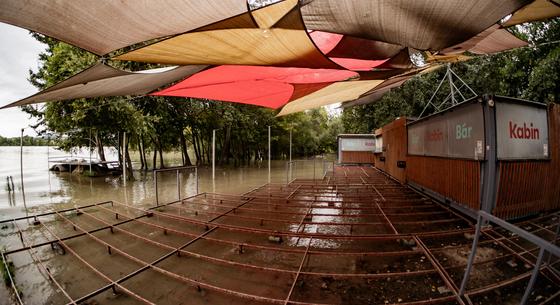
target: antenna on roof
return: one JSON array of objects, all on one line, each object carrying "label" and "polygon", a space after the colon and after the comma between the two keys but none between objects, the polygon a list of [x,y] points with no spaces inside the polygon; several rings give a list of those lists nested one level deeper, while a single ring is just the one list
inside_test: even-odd
[{"label": "antenna on roof", "polygon": [[[418,119],[422,118],[427,109],[431,105],[435,110],[435,112],[438,112],[466,101],[470,97],[475,96],[478,94],[467,84],[451,69],[451,66],[448,62],[446,72],[440,81],[438,86],[428,102],[418,117]],[[443,91],[442,85],[447,79],[449,86],[449,93],[444,100],[440,104],[436,104],[435,98],[438,92]],[[457,81],[453,81],[455,77]],[[464,92],[460,91],[463,90]]]}]

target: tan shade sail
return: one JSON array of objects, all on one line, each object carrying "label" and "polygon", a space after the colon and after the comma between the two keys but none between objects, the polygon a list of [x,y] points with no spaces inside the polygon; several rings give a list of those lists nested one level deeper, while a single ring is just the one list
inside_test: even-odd
[{"label": "tan shade sail", "polygon": [[388,80],[384,82],[379,85],[379,90],[377,87],[372,90],[356,100],[347,102],[342,104],[341,107],[346,108],[354,106],[373,103],[379,100],[387,93],[392,89],[400,86],[410,78],[413,76],[411,75],[406,77],[391,79],[393,80]]},{"label": "tan shade sail", "polygon": [[392,89],[401,86],[405,82],[414,76],[420,74],[428,73],[440,68],[442,66],[436,65],[427,66],[408,71],[399,75],[386,80],[371,90],[365,93],[359,98],[353,101],[346,102],[341,105],[342,108],[346,108],[359,105],[367,104],[375,102],[379,100],[387,93]]},{"label": "tan shade sail", "polygon": [[137,43],[161,37],[182,33],[240,14],[247,12],[246,0],[113,0],[1,0],[0,5],[0,21],[41,33],[71,44],[100,55]]},{"label": "tan shade sail", "polygon": [[189,66],[150,70],[135,72],[130,72],[116,69],[101,63],[99,63],[55,85],[29,97],[7,105],[1,108],[6,108],[50,101],[57,101],[81,98],[86,98],[115,96],[138,95],[146,94],[156,89],[191,75],[204,69],[207,66]]},{"label": "tan shade sail", "polygon": [[[176,36],[130,52],[115,58],[123,60],[180,65],[198,64],[221,65],[268,65],[288,67],[327,68],[340,68],[317,49],[309,37],[302,22],[297,0],[287,0],[254,11],[230,20],[226,20],[199,31]],[[253,20],[257,20],[252,25],[247,23]]]},{"label": "tan shade sail", "polygon": [[494,25],[470,39],[462,43],[440,51],[441,54],[458,54],[467,51],[477,54],[489,54],[503,51],[515,48],[526,46],[528,43],[518,38],[504,29],[501,29],[499,25]]},{"label": "tan shade sail", "polygon": [[476,54],[488,54],[495,53],[512,49],[527,46],[528,44],[527,42],[518,38],[504,29],[501,29],[494,32],[473,47],[469,51]]},{"label": "tan shade sail", "polygon": [[510,19],[506,21],[502,26],[507,27],[527,22],[542,20],[560,16],[560,1],[540,0],[535,0],[535,1],[527,5],[516,12],[512,15]]},{"label": "tan shade sail", "polygon": [[383,80],[368,80],[366,81],[354,81],[338,82],[330,85],[322,89],[303,97],[293,101],[285,105],[277,116],[282,116],[310,109],[312,109],[331,104],[354,100],[358,98],[366,92],[372,89],[383,82]]},{"label": "tan shade sail", "polygon": [[494,1],[482,0],[467,1],[463,0],[315,0],[310,0],[301,8],[305,24],[309,29],[343,34],[396,44],[421,50],[439,50],[456,44],[469,39],[485,29],[498,22],[502,18],[515,11],[531,1],[525,0],[498,0]]}]

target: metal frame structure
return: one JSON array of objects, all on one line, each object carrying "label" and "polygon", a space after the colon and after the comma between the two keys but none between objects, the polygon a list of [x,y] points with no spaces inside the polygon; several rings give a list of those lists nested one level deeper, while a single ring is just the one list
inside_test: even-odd
[{"label": "metal frame structure", "polygon": [[163,172],[175,171],[176,173],[177,196],[177,200],[181,200],[181,179],[179,173],[179,171],[185,170],[189,170],[194,169],[196,182],[196,194],[200,193],[199,192],[198,168],[197,166],[196,166],[178,166],[180,167],[175,167],[159,169],[153,169],[154,185],[156,202],[156,206],[159,206],[159,202],[158,181],[158,173]]},{"label": "metal frame structure", "polygon": [[[539,252],[538,257],[531,274],[531,277],[519,305],[525,305],[527,302],[536,280],[543,262],[545,251],[550,253],[549,260],[552,255],[560,259],[560,248],[554,244],[509,223],[484,211],[479,211],[474,239],[468,261],[468,264],[461,285],[459,293],[463,295],[466,289],[472,269],[472,267],[476,254],[482,227],[487,222],[489,222],[497,225],[537,245]],[[558,239],[558,234],[555,234],[554,242]],[[557,227],[560,228],[560,221]]]},{"label": "metal frame structure", "polygon": [[[310,160],[291,160],[286,163],[286,184],[290,184],[290,182],[297,178],[297,172],[295,172],[297,168],[297,164],[303,164],[302,167],[304,167],[306,163],[313,163],[313,173],[312,177],[313,181],[317,180],[316,171],[316,164],[317,160],[318,159],[314,158]],[[334,172],[335,168],[335,161],[321,160],[322,166],[322,178],[325,178],[329,170],[329,164],[333,164],[330,167]],[[294,179],[294,171],[296,177]]]},{"label": "metal frame structure", "polygon": [[[241,195],[202,193],[147,209],[115,201],[107,202],[4,221],[3,225],[13,223],[13,233],[5,238],[21,242],[22,247],[8,249],[5,255],[32,254],[31,258],[56,287],[67,304],[76,304],[98,297],[110,290],[145,304],[158,303],[151,293],[161,296],[170,283],[181,284],[181,297],[212,298],[212,303],[291,304],[342,303],[333,299],[317,299],[318,295],[345,298],[344,287],[353,287],[352,296],[357,303],[444,304],[471,304],[470,298],[486,295],[489,290],[518,284],[531,276],[531,272],[521,271],[512,278],[498,280],[494,283],[462,290],[459,281],[464,269],[495,264],[523,256],[526,263],[539,266],[532,254],[535,248],[512,249],[516,236],[500,236],[498,231],[488,228],[478,228],[477,246],[499,248],[494,256],[473,260],[468,264],[444,259],[448,253],[468,249],[469,235],[475,236],[474,223],[469,219],[392,180],[371,167],[339,167],[320,179],[295,179],[286,184],[266,184]],[[65,276],[48,270],[50,262],[41,260],[39,248],[47,245],[74,258],[104,284],[77,296],[60,283]],[[552,237],[559,230],[549,226],[551,217],[560,217],[556,214],[525,222],[533,226],[533,233]],[[401,300],[386,298],[373,292],[375,285],[397,289],[410,286],[418,294],[412,295],[407,291],[398,296]],[[537,270],[551,283],[559,283],[557,275],[550,271],[559,260],[555,259]],[[37,231],[43,232],[47,240],[31,242],[26,236]],[[148,275],[152,289],[143,289],[133,285]],[[111,260],[117,260],[121,273],[116,277],[108,267]],[[419,281],[441,285],[442,293],[428,285],[409,285]],[[27,220],[36,220],[27,227],[19,226]],[[195,273],[189,273],[190,268],[203,268]],[[161,286],[153,277],[162,277]],[[107,256],[99,258],[103,250]],[[97,259],[90,256],[93,250]],[[336,285],[329,282],[336,279]]]},{"label": "metal frame structure", "polygon": [[[436,89],[432,95],[430,99],[419,115],[418,119],[422,118],[424,114],[430,105],[434,108],[435,112],[439,112],[448,108],[456,105],[469,99],[470,97],[477,96],[477,93],[467,84],[451,69],[451,65],[448,63],[446,67],[446,72],[440,81]],[[448,83],[450,92],[447,96],[441,103],[436,105],[434,100],[437,94],[442,88],[442,85],[446,80]],[[458,88],[453,79],[455,77],[460,84]],[[464,95],[461,91],[464,88],[467,89]],[[472,96],[468,96],[472,94]]]}]

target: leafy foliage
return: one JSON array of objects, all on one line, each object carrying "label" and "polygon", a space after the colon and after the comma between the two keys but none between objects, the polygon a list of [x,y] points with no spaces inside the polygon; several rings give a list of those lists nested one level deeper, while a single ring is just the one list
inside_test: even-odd
[{"label": "leafy foliage", "polygon": [[[503,95],[527,99],[544,103],[560,103],[560,23],[560,17],[544,22],[538,22],[517,26],[512,32],[537,47],[529,47],[487,56],[479,56],[466,62],[452,64],[452,68],[477,94],[490,94]],[[400,87],[392,90],[376,103],[348,108],[343,111],[342,120],[346,132],[353,133],[362,133],[371,132],[400,116],[418,117],[424,107],[437,87],[440,79],[444,76],[445,68],[431,73],[417,76],[411,79]],[[441,91],[433,100],[443,102],[449,90],[445,81]]]},{"label": "leafy foliage", "polygon": [[[325,110],[317,110],[276,119],[276,111],[252,106],[204,100],[150,96],[145,97],[124,97],[81,99],[68,101],[47,103],[40,107],[27,105],[23,110],[40,119],[35,127],[40,133],[53,132],[64,136],[59,139],[60,148],[67,150],[77,147],[86,147],[91,143],[95,147],[108,146],[122,148],[125,132],[129,140],[124,146],[137,147],[141,154],[142,169],[149,166],[145,151],[153,151],[152,166],[155,166],[158,154],[161,168],[165,165],[161,156],[163,151],[178,150],[183,152],[184,165],[192,164],[187,152],[187,147],[193,148],[198,165],[210,162],[212,130],[217,129],[217,160],[222,164],[242,165],[266,157],[268,146],[268,125],[272,130],[272,148],[274,158],[288,157],[288,130],[293,129],[293,156],[308,156],[336,150],[336,133],[342,129],[340,120],[328,116]],[[38,34],[32,34],[35,38],[47,45],[47,50],[40,55],[41,66],[37,72],[30,71],[29,82],[41,89],[51,86],[92,65],[99,59],[87,52]],[[117,67],[132,70],[153,68],[158,66],[136,63],[109,62]],[[119,157],[124,160],[129,158],[126,151]]]}]

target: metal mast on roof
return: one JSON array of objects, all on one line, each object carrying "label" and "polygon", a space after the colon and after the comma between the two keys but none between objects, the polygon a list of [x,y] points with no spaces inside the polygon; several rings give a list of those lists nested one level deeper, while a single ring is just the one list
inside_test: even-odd
[{"label": "metal mast on roof", "polygon": [[[438,112],[448,108],[456,105],[465,101],[470,97],[478,95],[478,94],[452,70],[450,64],[447,64],[447,69],[445,74],[440,81],[437,88],[424,108],[418,118],[422,117],[430,105],[435,109],[435,112]],[[449,88],[450,92],[444,100],[440,104],[436,104],[435,98],[438,92],[442,89],[442,85],[445,81],[447,80],[449,84]],[[457,88],[456,82],[461,85]],[[464,89],[464,93],[460,90]],[[454,78],[457,80],[454,83]]]}]

